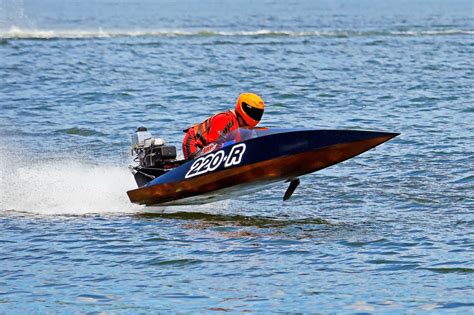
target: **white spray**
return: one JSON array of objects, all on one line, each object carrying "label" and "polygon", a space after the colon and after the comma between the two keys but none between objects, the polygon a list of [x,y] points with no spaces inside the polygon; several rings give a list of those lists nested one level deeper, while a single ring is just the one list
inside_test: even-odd
[{"label": "white spray", "polygon": [[49,161],[33,161],[29,162],[19,161],[17,156],[8,153],[5,149],[0,147],[0,210],[12,210],[43,214],[76,214],[122,212],[138,212],[142,207],[131,204],[125,192],[136,187],[133,177],[125,166],[101,165],[94,165],[82,162],[70,160]]}]

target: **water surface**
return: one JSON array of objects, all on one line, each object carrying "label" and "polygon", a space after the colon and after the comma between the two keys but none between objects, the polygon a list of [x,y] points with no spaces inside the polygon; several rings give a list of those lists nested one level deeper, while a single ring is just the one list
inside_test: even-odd
[{"label": "water surface", "polygon": [[[17,1],[0,2],[0,312],[30,313],[69,312],[143,313],[172,311],[193,312],[233,312],[412,313],[473,312],[474,229],[473,78],[474,25],[472,1],[222,1],[79,1]],[[354,159],[302,178],[302,183],[288,203],[281,201],[286,185],[278,185],[260,193],[216,204],[174,209],[174,214],[148,214],[146,209],[130,204],[125,193],[136,185],[128,171],[130,135],[140,124],[179,147],[183,134],[181,130],[215,112],[231,108],[243,90],[261,94],[268,105],[261,125],[269,127],[401,131],[401,136]]]}]

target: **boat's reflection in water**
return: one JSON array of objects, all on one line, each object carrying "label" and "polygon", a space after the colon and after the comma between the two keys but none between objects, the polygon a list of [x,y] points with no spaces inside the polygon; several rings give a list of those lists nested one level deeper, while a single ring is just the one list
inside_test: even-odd
[{"label": "boat's reflection in water", "polygon": [[152,219],[168,219],[186,221],[196,221],[196,223],[200,223],[204,226],[237,226],[264,228],[283,227],[294,225],[309,225],[320,224],[331,225],[330,222],[320,218],[305,218],[291,219],[266,216],[253,216],[237,215],[213,214],[198,212],[165,212],[161,213],[139,213],[134,216],[138,218],[154,220]]}]

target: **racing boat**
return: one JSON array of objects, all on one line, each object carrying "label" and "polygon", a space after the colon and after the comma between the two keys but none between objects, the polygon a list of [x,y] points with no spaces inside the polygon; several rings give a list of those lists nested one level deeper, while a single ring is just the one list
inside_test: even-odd
[{"label": "racing boat", "polygon": [[137,165],[130,167],[139,188],[127,192],[131,202],[148,206],[165,205],[188,205],[202,204],[235,197],[264,189],[267,185],[282,181],[290,183],[282,200],[288,200],[300,182],[299,177],[319,170],[351,158],[379,145],[400,134],[397,133],[347,130],[278,129],[258,128],[239,128],[205,148],[192,160],[177,160],[176,147],[166,145],[163,139],[154,139],[146,128],[140,127],[132,137],[132,149]]}]

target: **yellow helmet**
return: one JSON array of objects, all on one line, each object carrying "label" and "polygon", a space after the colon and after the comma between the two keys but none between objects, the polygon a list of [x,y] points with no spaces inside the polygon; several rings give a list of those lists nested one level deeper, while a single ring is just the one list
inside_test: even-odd
[{"label": "yellow helmet", "polygon": [[255,127],[260,121],[264,111],[264,103],[263,99],[259,96],[255,94],[251,93],[243,93],[238,97],[235,109],[236,113],[242,118],[247,125],[251,127]]}]

